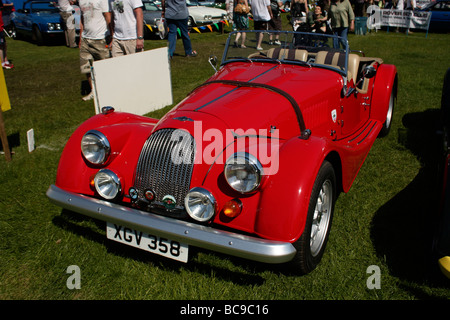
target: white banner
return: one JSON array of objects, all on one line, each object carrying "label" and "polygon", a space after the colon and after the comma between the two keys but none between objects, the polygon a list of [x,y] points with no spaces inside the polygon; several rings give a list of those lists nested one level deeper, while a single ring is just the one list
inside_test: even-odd
[{"label": "white banner", "polygon": [[416,29],[423,29],[428,30],[429,25],[431,16],[431,12],[427,12],[406,10],[381,9],[377,6],[373,5],[368,7],[367,12],[368,15],[367,26],[370,29],[378,29],[383,26],[392,27],[396,27]]}]

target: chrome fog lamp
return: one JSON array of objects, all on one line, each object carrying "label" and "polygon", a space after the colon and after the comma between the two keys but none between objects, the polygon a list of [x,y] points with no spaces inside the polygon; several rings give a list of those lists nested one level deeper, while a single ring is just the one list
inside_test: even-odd
[{"label": "chrome fog lamp", "polygon": [[235,190],[241,193],[248,193],[254,191],[259,187],[263,173],[263,169],[261,164],[257,158],[248,153],[242,152],[238,152],[229,158],[226,163],[224,169],[224,173],[227,183]]},{"label": "chrome fog lamp", "polygon": [[95,188],[99,195],[104,199],[111,200],[115,198],[120,194],[122,189],[119,177],[112,171],[108,169],[102,169],[95,175],[94,182]]},{"label": "chrome fog lamp", "polygon": [[189,191],[185,198],[185,208],[188,212],[189,216],[195,220],[202,222],[210,220],[214,216],[216,209],[217,204],[215,199],[211,193],[205,189],[199,187],[195,187]]},{"label": "chrome fog lamp", "polygon": [[111,149],[109,142],[104,134],[98,131],[94,130],[89,130],[83,137],[81,141],[81,150],[83,155],[87,161],[93,164],[102,164],[106,162],[110,154]]}]

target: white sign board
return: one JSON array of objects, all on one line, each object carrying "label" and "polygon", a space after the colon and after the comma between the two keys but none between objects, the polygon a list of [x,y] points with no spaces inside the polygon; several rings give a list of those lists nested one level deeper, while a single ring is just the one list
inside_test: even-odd
[{"label": "white sign board", "polygon": [[378,29],[382,26],[393,27],[397,27],[419,29],[423,29],[428,30],[429,25],[431,16],[431,12],[416,11],[406,10],[380,9],[377,5],[373,5],[368,7],[367,11],[368,15],[367,26],[370,29]]},{"label": "white sign board", "polygon": [[94,91],[94,97],[96,113],[100,113],[103,106],[111,106],[117,111],[127,112],[139,115],[143,115],[154,110],[162,108],[173,103],[169,61],[168,56],[168,47],[97,61],[93,61],[92,76]]}]

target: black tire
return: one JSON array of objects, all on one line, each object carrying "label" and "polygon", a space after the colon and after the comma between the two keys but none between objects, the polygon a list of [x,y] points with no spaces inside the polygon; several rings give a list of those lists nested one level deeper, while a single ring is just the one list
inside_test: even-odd
[{"label": "black tire", "polygon": [[33,42],[34,42],[39,46],[43,45],[44,43],[43,35],[42,34],[38,27],[35,24],[33,27],[32,34],[32,38]]},{"label": "black tire", "polygon": [[189,16],[188,21],[188,27],[190,28],[195,27],[197,26],[193,18],[194,17]]},{"label": "black tire", "polygon": [[315,269],[321,260],[324,253],[327,241],[329,236],[337,193],[336,188],[336,178],[334,169],[330,162],[324,161],[319,171],[314,184],[310,198],[306,223],[302,236],[294,243],[297,253],[291,263],[296,270],[303,274],[309,273]]}]

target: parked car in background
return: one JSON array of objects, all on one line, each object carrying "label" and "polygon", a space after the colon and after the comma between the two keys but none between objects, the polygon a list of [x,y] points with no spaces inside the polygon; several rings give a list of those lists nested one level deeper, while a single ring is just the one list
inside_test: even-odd
[{"label": "parked car in background", "polygon": [[[56,8],[53,1],[25,1],[21,8],[17,8],[14,16],[12,20],[12,26],[15,36],[19,37],[23,36],[27,37],[31,37],[32,41],[39,45],[45,44],[49,42],[60,38],[64,39],[64,32],[61,18],[58,7]],[[79,33],[79,20],[80,14],[79,7],[75,6],[75,17],[77,28],[77,33]]]},{"label": "parked car in background", "polygon": [[217,8],[205,6],[200,4],[198,0],[185,0],[188,6],[189,14],[189,19],[188,23],[189,27],[193,27],[218,23],[227,19],[227,13],[225,10]]},{"label": "parked car in background", "polygon": [[420,11],[427,11],[431,12],[431,17],[429,29],[431,31],[450,32],[450,0],[437,0],[429,3],[423,7]]},{"label": "parked car in background", "polygon": [[[116,111],[111,107],[104,107],[101,113],[89,119],[78,127],[67,142],[60,159],[55,183],[48,188],[47,195],[54,204],[75,212],[105,221],[107,238],[182,262],[188,262],[190,245],[265,263],[291,263],[298,273],[307,273],[316,268],[324,253],[332,222],[335,202],[339,193],[349,190],[377,137],[387,135],[391,127],[398,86],[397,68],[376,57],[365,57],[352,53],[347,45],[343,51],[330,48],[334,36],[286,31],[278,33],[281,45],[266,45],[262,51],[250,46],[243,48],[234,46],[235,32],[230,32],[220,66],[210,60],[217,73],[196,88],[160,120]],[[248,30],[247,39],[255,39],[254,30]]]},{"label": "parked car in background", "polygon": [[158,4],[153,1],[143,0],[143,4],[144,26],[144,38],[148,38],[154,35],[159,35],[157,24],[161,18],[162,9]]},{"label": "parked car in background", "polygon": [[217,1],[213,0],[198,0],[199,5],[211,7],[214,7],[215,6],[215,2]]}]

